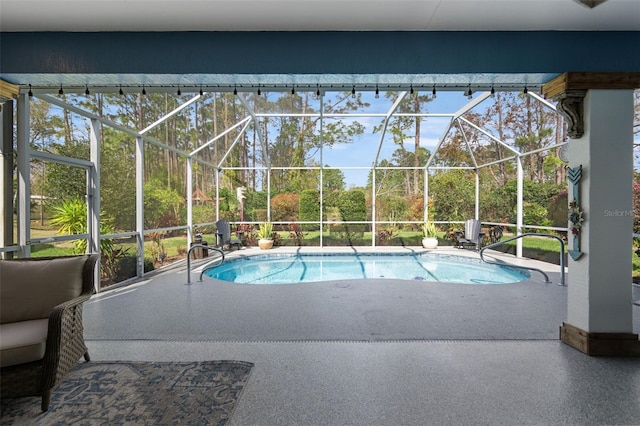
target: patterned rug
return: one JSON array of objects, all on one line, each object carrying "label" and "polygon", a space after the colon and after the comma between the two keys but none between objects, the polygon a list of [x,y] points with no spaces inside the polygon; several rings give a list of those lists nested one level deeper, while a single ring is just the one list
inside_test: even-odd
[{"label": "patterned rug", "polygon": [[156,362],[81,362],[63,378],[58,387],[54,389],[49,410],[43,413],[40,409],[40,398],[31,397],[1,400],[1,425],[68,425],[72,424],[93,425],[224,425],[230,418],[250,375],[253,363],[234,361],[208,361],[188,363]]}]

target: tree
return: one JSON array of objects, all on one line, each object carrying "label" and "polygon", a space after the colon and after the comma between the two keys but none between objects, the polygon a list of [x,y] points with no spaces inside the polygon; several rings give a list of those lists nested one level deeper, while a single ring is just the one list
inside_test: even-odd
[{"label": "tree", "polygon": [[[56,163],[47,163],[43,185],[44,191],[50,199],[63,200],[81,197],[82,199],[86,194],[86,170],[83,168]],[[69,141],[67,144],[61,144],[55,143],[50,146],[51,151],[59,155],[72,158],[86,159],[89,155],[89,147],[87,141],[83,142]]]},{"label": "tree", "polygon": [[[316,155],[321,146],[326,147],[332,146],[336,143],[347,143],[364,132],[364,127],[357,121],[349,122],[343,119],[325,120],[321,132],[319,128],[320,116],[311,116],[307,114],[318,113],[310,106],[310,92],[302,92],[293,94],[284,94],[280,96],[273,102],[264,106],[270,112],[282,112],[308,115],[279,117],[264,122],[268,126],[268,135],[275,134],[268,142],[268,151],[261,154],[264,162],[267,155],[272,166],[279,167],[296,167],[291,170],[272,170],[271,179],[272,192],[298,192],[305,189],[313,189],[318,187],[317,172],[306,169],[310,166],[318,166]],[[361,100],[360,93],[354,99],[350,93],[337,93],[334,97],[324,97],[324,110],[328,113],[344,113],[357,110],[368,105]]]},{"label": "tree", "polygon": [[[425,164],[417,153],[421,150],[421,125],[423,118],[419,116],[393,116],[389,121],[387,127],[387,132],[391,135],[393,140],[399,147],[395,154],[397,166],[414,167],[413,171],[405,168],[402,172],[404,179],[403,185],[405,194],[417,194],[420,190],[420,172],[419,167]],[[397,108],[397,112],[402,113],[411,113],[415,114],[426,112],[425,104],[433,100],[433,97],[425,94],[421,95],[417,92],[403,98]],[[396,92],[386,92],[385,97],[392,99],[396,99],[400,95]],[[404,144],[413,137],[413,152],[410,152]],[[383,128],[382,124],[374,127],[373,133],[380,132]]]},{"label": "tree", "polygon": [[470,172],[457,169],[437,173],[432,176],[429,181],[429,196],[433,201],[433,207],[435,210],[435,215],[431,216],[436,220],[462,221],[474,217],[474,208],[475,180]]},{"label": "tree", "polygon": [[344,174],[340,169],[336,169],[325,168],[323,171],[323,187],[324,191],[339,190],[344,190],[345,186],[344,178]]},{"label": "tree", "polygon": [[144,195],[145,229],[151,229],[175,226],[179,224],[180,220],[180,210],[184,205],[184,198],[174,190],[166,188],[161,182],[152,180],[146,183],[144,187]]}]

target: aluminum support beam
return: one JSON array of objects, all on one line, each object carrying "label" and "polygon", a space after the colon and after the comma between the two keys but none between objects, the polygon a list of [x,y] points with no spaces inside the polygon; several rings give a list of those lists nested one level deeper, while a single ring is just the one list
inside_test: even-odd
[{"label": "aluminum support beam", "polygon": [[491,96],[489,92],[483,92],[478,96],[454,113],[454,118],[458,118],[466,113]]},{"label": "aluminum support beam", "polygon": [[476,220],[480,220],[479,210],[480,198],[480,188],[479,175],[477,169],[475,171],[475,218]]},{"label": "aluminum support beam", "polygon": [[31,150],[30,155],[32,160],[34,159],[66,165],[71,166],[83,168],[88,168],[93,167],[93,163],[90,161],[69,157],[59,155],[48,152],[35,150]]},{"label": "aluminum support beam", "polygon": [[478,169],[478,165],[467,137],[466,133],[463,128],[460,121],[456,118],[455,122],[461,133],[466,147],[469,155],[472,161],[474,168]]},{"label": "aluminum support beam", "polygon": [[222,165],[226,159],[230,154],[235,146],[244,134],[244,133],[251,121],[251,117],[247,117],[247,118],[243,120],[244,124],[243,128],[240,131],[227,151],[219,162],[217,167],[222,167]]},{"label": "aluminum support beam", "polygon": [[187,194],[187,240],[190,244],[193,240],[193,176],[193,162],[192,157],[187,157],[186,164],[186,180],[187,186],[186,190]]},{"label": "aluminum support beam", "polygon": [[[244,96],[240,95],[238,97],[243,105],[247,110],[251,116],[253,120],[254,124],[254,129],[258,135],[258,139],[262,148],[263,152],[267,152],[266,140],[265,139],[261,128],[259,124],[258,117],[254,110],[250,106]],[[322,97],[320,103],[321,107],[320,108],[322,112]],[[269,157],[266,160],[268,165],[270,162]]]},{"label": "aluminum support beam", "polygon": [[136,138],[136,222],[137,244],[136,250],[137,254],[137,261],[136,276],[141,279],[144,275],[144,154],[144,139],[141,135]]},{"label": "aluminum support beam", "polygon": [[453,122],[453,117],[448,124],[446,128],[440,137],[438,142],[434,150],[429,158],[424,168],[428,170],[435,157],[436,154],[443,143],[446,136],[450,130],[452,126]]},{"label": "aluminum support beam", "polygon": [[182,104],[175,109],[164,116],[144,129],[139,132],[142,135],[146,133],[155,127],[164,122],[193,103],[199,99],[200,99],[200,95],[197,96]]},{"label": "aluminum support beam", "polygon": [[[319,244],[321,249],[323,246],[323,222],[324,218],[323,214],[324,206],[323,202],[324,186],[324,163],[323,158],[324,126],[324,114],[322,114],[319,119],[320,135],[319,141],[320,143],[320,153],[319,151],[320,159],[320,180],[319,184],[320,188],[319,193],[320,210],[319,225],[320,237]],[[320,111],[324,111],[324,96],[320,96]]]},{"label": "aluminum support beam", "polygon": [[380,139],[376,153],[373,163],[373,167],[374,171],[377,163],[386,132],[386,129],[390,118],[393,114],[393,112],[397,109],[401,102],[408,92],[404,91],[399,93],[398,97],[387,113],[385,114],[385,118],[382,129]]},{"label": "aluminum support beam", "polygon": [[47,95],[40,95],[37,97],[49,103],[70,111],[89,119],[97,119],[103,124],[116,130],[121,131],[135,137],[143,137],[146,141],[155,145],[161,148],[166,149],[183,157],[187,156],[186,153],[178,149],[167,145],[157,140],[142,134],[136,130],[130,129],[112,121],[81,109],[66,103],[54,97]]},{"label": "aluminum support beam", "polygon": [[546,99],[536,93],[532,91],[528,91],[528,95],[554,111],[558,111],[555,105],[551,103]]},{"label": "aluminum support beam", "polygon": [[[13,170],[14,164],[13,157],[13,107],[14,103],[12,99],[0,104],[1,113],[0,118],[0,186],[2,189],[2,198],[0,201],[0,216],[2,220],[0,227],[0,247],[8,247],[14,245],[13,222]],[[13,257],[13,253],[3,253],[0,258],[9,259]]]},{"label": "aluminum support beam", "polygon": [[423,208],[423,221],[425,221],[429,220],[429,174],[427,169],[425,169],[424,172],[424,185]]},{"label": "aluminum support beam", "polygon": [[[90,253],[98,253],[102,255],[100,245],[100,218],[101,204],[100,195],[101,191],[100,178],[100,169],[101,159],[100,152],[101,126],[99,120],[93,119],[90,122],[89,136],[90,148],[90,159],[93,166],[86,169],[87,177],[87,225],[89,237],[87,246]],[[100,291],[100,261],[94,271],[94,284],[96,293]]]},{"label": "aluminum support beam", "polygon": [[220,194],[219,190],[220,186],[220,175],[222,171],[220,168],[216,169],[215,179],[216,195],[216,204],[215,202],[216,207],[215,216],[217,222],[220,218],[219,214],[220,212],[219,206]]},{"label": "aluminum support beam", "polygon": [[20,248],[18,252],[18,257],[23,258],[30,257],[30,197],[31,193],[30,184],[30,101],[27,94],[22,94],[18,97],[17,104],[17,165],[18,191],[17,196],[18,200],[17,207],[18,219],[17,217],[18,240],[18,244]]},{"label": "aluminum support beam", "polygon": [[[516,230],[516,235],[521,235],[523,232],[523,170],[522,159],[519,155],[517,158],[517,207]],[[516,257],[521,259],[522,255],[522,238],[519,238],[516,243]]]},{"label": "aluminum support beam", "polygon": [[96,120],[91,120],[89,130],[90,156],[92,167],[87,168],[87,200],[88,226],[89,242],[87,246],[90,253],[99,253],[100,247],[99,248],[100,208],[100,151],[99,143],[100,139],[100,123]]},{"label": "aluminum support beam", "polygon": [[491,139],[500,144],[512,152],[518,155],[520,154],[519,152],[499,139],[489,133],[485,130],[476,125],[470,121],[462,117],[458,117],[458,120],[462,120],[469,125],[473,127],[487,136]]},{"label": "aluminum support beam", "polygon": [[[244,118],[244,119],[233,125],[221,133],[217,135],[195,150],[188,155],[192,156],[196,154],[213,143],[219,139],[232,131],[236,128],[244,124],[245,129],[247,127],[247,123],[251,121],[251,116],[249,116]],[[225,156],[229,153],[227,152]]]}]

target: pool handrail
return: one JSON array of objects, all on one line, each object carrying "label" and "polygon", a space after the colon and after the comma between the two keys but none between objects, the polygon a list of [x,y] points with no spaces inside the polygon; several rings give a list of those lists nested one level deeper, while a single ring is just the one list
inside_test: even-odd
[{"label": "pool handrail", "polygon": [[191,285],[191,253],[194,249],[199,248],[218,252],[221,256],[221,258],[214,259],[203,266],[203,269],[199,280],[202,281],[202,275],[207,268],[208,267],[215,262],[220,262],[217,266],[221,265],[225,261],[225,256],[224,251],[216,247],[212,247],[207,245],[199,244],[193,244],[189,249],[187,255],[187,281],[186,285]]},{"label": "pool handrail", "polygon": [[545,282],[549,283],[551,282],[547,274],[543,271],[537,268],[518,265],[499,263],[501,262],[491,262],[484,259],[483,254],[485,250],[493,248],[527,236],[535,236],[553,238],[559,241],[561,249],[560,254],[561,281],[559,285],[565,286],[565,276],[564,253],[564,241],[556,235],[550,234],[528,233],[524,233],[519,235],[491,244],[480,249],[479,254],[481,260],[486,263],[506,266],[536,271],[541,273],[545,278]]}]

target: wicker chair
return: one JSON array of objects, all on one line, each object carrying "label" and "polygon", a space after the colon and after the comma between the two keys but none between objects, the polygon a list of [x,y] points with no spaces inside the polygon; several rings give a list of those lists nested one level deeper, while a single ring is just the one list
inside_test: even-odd
[{"label": "wicker chair", "polygon": [[83,336],[82,307],[94,292],[94,271],[99,255],[90,255],[49,258],[35,258],[0,261],[0,366],[0,390],[2,398],[33,396],[42,396],[42,411],[48,411],[52,390],[83,355],[86,361],[90,360]]}]

